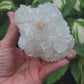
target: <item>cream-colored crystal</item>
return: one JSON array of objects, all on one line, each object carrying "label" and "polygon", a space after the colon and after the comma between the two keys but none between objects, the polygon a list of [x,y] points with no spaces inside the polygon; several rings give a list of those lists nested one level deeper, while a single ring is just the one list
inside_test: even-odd
[{"label": "cream-colored crystal", "polygon": [[55,4],[47,3],[43,4],[38,6],[40,7],[36,8],[31,8],[31,6],[21,5],[19,9],[15,12],[15,22],[18,27],[20,32],[20,36],[18,44],[20,48],[24,49],[25,53],[29,56],[34,57],[40,57],[44,60],[49,62],[58,61],[66,56],[70,56],[71,55],[71,51],[74,45],[75,41],[72,35],[70,35],[70,33],[68,25],[66,21],[64,20],[62,15],[60,11],[56,6]]}]

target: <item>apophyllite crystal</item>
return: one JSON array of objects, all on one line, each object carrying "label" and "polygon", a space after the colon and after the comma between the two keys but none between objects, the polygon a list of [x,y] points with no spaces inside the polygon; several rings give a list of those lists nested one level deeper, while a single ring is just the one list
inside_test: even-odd
[{"label": "apophyllite crystal", "polygon": [[24,49],[25,53],[29,56],[34,57],[40,57],[44,60],[49,62],[58,61],[66,56],[71,56],[71,51],[74,45],[75,41],[72,35],[70,35],[70,33],[68,25],[66,21],[64,20],[62,15],[60,11],[56,6],[55,4],[47,3],[43,4],[42,4],[37,8],[31,8],[31,6],[21,5],[19,9],[15,12],[15,22],[18,27],[20,32],[20,36],[18,44],[20,48]]}]

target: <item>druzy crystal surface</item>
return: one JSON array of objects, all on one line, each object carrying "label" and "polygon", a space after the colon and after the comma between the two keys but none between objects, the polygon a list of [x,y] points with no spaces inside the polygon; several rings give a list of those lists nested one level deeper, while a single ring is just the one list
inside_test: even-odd
[{"label": "druzy crystal surface", "polygon": [[55,4],[47,3],[43,4],[42,4],[37,7],[39,8],[31,8],[31,6],[21,5],[15,13],[15,22],[19,29],[20,33],[19,41],[18,44],[20,48],[24,49],[25,53],[29,56],[34,57],[40,57],[44,60],[49,62],[58,61],[63,58],[67,56],[71,56],[71,51],[74,45],[75,41],[72,35],[70,35],[70,33],[68,25],[66,21],[64,20],[62,15],[60,11],[56,6]]}]

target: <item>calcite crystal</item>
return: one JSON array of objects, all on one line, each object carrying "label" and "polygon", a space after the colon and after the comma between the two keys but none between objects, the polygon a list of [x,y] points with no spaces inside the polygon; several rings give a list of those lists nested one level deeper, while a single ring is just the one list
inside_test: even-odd
[{"label": "calcite crystal", "polygon": [[60,11],[56,6],[55,4],[47,3],[43,4],[42,4],[37,7],[39,8],[31,8],[31,6],[21,5],[19,9],[15,12],[15,22],[18,27],[20,32],[20,36],[18,44],[20,48],[24,49],[25,53],[29,56],[34,57],[40,57],[44,60],[49,62],[58,61],[63,58],[67,56],[71,56],[71,51],[74,45],[75,41],[72,35],[70,35],[70,33],[68,25],[66,21],[64,20],[62,15]]}]

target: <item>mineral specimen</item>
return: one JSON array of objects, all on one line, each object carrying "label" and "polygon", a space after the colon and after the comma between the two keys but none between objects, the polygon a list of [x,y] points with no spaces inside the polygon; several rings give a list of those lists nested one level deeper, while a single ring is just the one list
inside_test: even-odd
[{"label": "mineral specimen", "polygon": [[68,25],[66,21],[64,20],[62,15],[60,11],[56,6],[55,4],[52,4],[48,2],[49,3],[42,4],[37,7],[39,8],[31,8],[31,6],[21,5],[19,9],[15,12],[15,22],[18,27],[20,32],[20,36],[18,44],[20,48],[24,49],[25,53],[29,56],[34,57],[40,57],[44,60],[49,62],[58,61],[66,56],[71,56],[71,51],[74,45],[75,41],[75,40],[71,34],[70,36],[70,33]]}]

